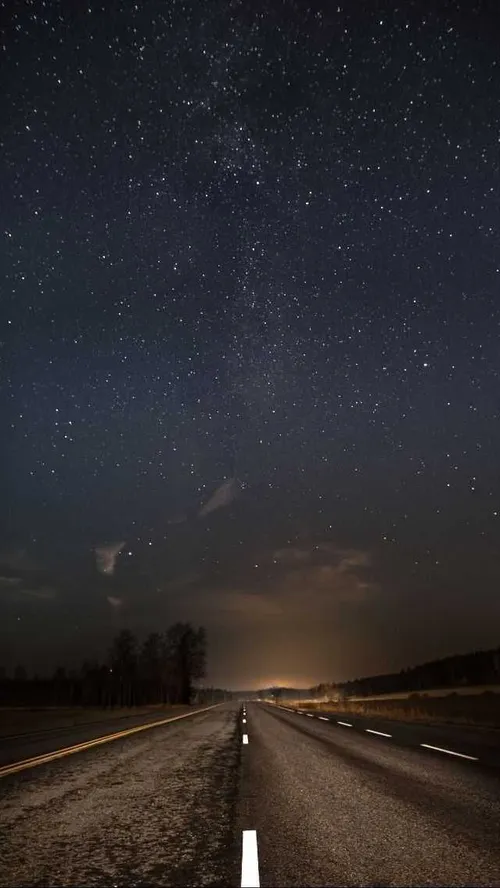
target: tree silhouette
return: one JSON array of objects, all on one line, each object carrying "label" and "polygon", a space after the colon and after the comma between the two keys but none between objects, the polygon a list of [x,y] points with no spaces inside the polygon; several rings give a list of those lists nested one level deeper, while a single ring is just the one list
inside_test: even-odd
[{"label": "tree silhouette", "polygon": [[15,667],[14,674],[14,680],[17,682],[23,682],[27,681],[27,672],[24,666],[19,664]]},{"label": "tree silhouette", "polygon": [[[130,630],[124,629],[113,639],[105,662],[85,660],[80,668],[67,670],[59,665],[49,678],[28,677],[25,667],[20,664],[15,668],[12,680],[0,674],[0,699],[11,705],[70,706],[99,707],[193,703],[195,683],[205,675],[206,651],[206,639],[204,628],[195,629],[190,623],[179,622],[165,630],[163,634],[151,632],[141,644]],[[224,691],[211,689],[208,698],[206,689],[197,695],[197,699],[224,699]]]},{"label": "tree silhouette", "polygon": [[113,684],[117,685],[119,690],[119,702],[121,706],[130,706],[135,704],[137,695],[136,682],[138,670],[137,639],[130,630],[124,629],[114,638],[109,657],[113,678]]},{"label": "tree silhouette", "polygon": [[188,623],[178,622],[168,629],[165,636],[165,648],[170,679],[172,698],[171,702],[189,704],[191,700],[194,682],[205,675],[206,661],[206,640],[205,631],[201,626],[197,631]]},{"label": "tree silhouette", "polygon": [[160,634],[156,632],[147,636],[142,646],[139,657],[139,673],[143,696],[147,702],[164,702],[165,688],[167,681],[167,676],[164,661],[165,660],[162,639]]}]

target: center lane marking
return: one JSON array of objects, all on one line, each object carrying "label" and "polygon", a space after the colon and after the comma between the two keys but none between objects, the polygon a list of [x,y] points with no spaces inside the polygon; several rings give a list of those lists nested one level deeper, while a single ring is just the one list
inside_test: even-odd
[{"label": "center lane marking", "polygon": [[243,745],[248,745],[249,741],[248,734],[243,734],[242,737],[242,741]]},{"label": "center lane marking", "polygon": [[242,839],[242,852],[241,875],[241,888],[260,888],[257,835],[256,830],[243,830]]},{"label": "center lane marking", "polygon": [[365,731],[370,733],[389,738],[393,737],[392,736],[391,734],[376,730],[372,729],[365,729]]},{"label": "center lane marking", "polygon": [[338,719],[337,724],[344,726],[351,727],[353,727],[354,726],[350,723],[345,722],[343,721],[339,721]]}]

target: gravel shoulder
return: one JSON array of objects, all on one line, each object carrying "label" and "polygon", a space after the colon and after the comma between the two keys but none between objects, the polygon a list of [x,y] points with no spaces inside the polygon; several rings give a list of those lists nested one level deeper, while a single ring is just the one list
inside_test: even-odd
[{"label": "gravel shoulder", "polygon": [[159,727],[1,780],[2,802],[0,812],[0,885],[21,886],[110,885],[221,886],[238,884],[239,850],[238,836],[234,834],[234,809],[240,750],[236,737],[236,711],[231,703],[166,726]]}]

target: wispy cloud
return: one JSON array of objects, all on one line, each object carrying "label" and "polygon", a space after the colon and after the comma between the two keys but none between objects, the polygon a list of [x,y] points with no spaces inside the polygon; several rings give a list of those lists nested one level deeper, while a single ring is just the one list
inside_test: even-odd
[{"label": "wispy cloud", "polygon": [[38,586],[33,584],[33,578],[23,577],[10,577],[0,576],[0,592],[9,599],[16,600],[24,598],[32,598],[42,600],[49,600],[54,599],[57,595],[57,590],[52,586],[43,583]]},{"label": "wispy cloud", "polygon": [[285,564],[296,564],[306,562],[312,557],[312,553],[310,549],[306,549],[289,546],[291,547],[278,549],[274,551],[272,557],[274,562]]},{"label": "wispy cloud", "polygon": [[184,514],[178,514],[171,517],[167,520],[167,524],[170,525],[176,525],[184,523],[187,519],[187,516]]},{"label": "wispy cloud", "polygon": [[216,490],[204,506],[198,511],[198,517],[203,517],[220,508],[228,506],[236,497],[238,489],[238,484],[236,478],[232,478],[223,482]]},{"label": "wispy cloud", "polygon": [[199,572],[189,572],[167,582],[162,588],[166,591],[177,591],[189,587],[198,581],[203,575]]},{"label": "wispy cloud", "polygon": [[49,573],[34,562],[24,549],[20,549],[10,552],[5,552],[0,555],[0,593],[7,598],[16,601],[28,598],[43,600],[50,600],[55,598],[58,594]]},{"label": "wispy cloud", "polygon": [[113,596],[107,596],[107,600],[110,605],[115,609],[119,609],[123,604],[123,599]]},{"label": "wispy cloud", "polygon": [[272,597],[264,594],[257,593],[242,589],[235,590],[226,590],[218,594],[217,599],[217,608],[219,612],[239,615],[245,619],[249,619],[264,618],[274,616],[280,616],[283,612],[283,606],[279,601],[275,601]]},{"label": "wispy cloud", "polygon": [[21,572],[33,572],[39,570],[39,566],[34,561],[25,548],[20,548],[16,549],[0,552],[0,564],[5,571]]},{"label": "wispy cloud", "polygon": [[96,565],[100,573],[107,575],[113,575],[118,555],[125,545],[124,541],[95,547]]},{"label": "wispy cloud", "polygon": [[21,595],[41,600],[50,600],[54,599],[57,595],[57,591],[52,587],[47,586],[43,586],[39,588],[23,588],[18,590]]}]

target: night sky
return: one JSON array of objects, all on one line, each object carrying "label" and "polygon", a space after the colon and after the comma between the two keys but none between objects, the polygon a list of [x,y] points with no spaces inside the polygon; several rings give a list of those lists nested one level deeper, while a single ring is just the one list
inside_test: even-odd
[{"label": "night sky", "polygon": [[42,671],[105,655],[113,634],[125,625],[142,637],[179,619],[206,625],[210,644],[208,681],[228,687],[314,683],[391,670],[432,658],[500,643],[500,55],[495,2],[309,2],[269,0],[3,3],[0,206],[1,260],[0,331],[0,662]]}]

